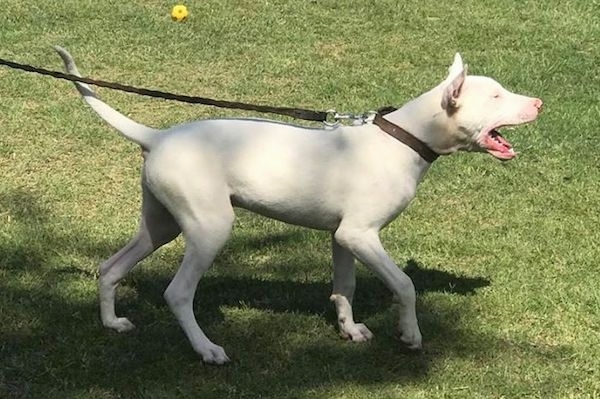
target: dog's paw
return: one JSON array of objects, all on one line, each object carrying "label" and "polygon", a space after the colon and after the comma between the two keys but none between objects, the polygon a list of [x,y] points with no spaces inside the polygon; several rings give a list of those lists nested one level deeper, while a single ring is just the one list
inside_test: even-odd
[{"label": "dog's paw", "polygon": [[105,327],[113,329],[119,332],[126,332],[131,330],[135,328],[135,325],[126,318],[125,317],[121,317],[110,321],[107,321],[103,323]]},{"label": "dog's paw", "polygon": [[404,349],[411,352],[420,352],[422,349],[422,337],[419,331],[417,330],[410,333],[405,332],[401,330],[398,330],[396,336],[396,337],[401,343]]},{"label": "dog's paw", "polygon": [[218,365],[222,365],[230,361],[230,359],[225,352],[223,348],[217,345],[212,344],[212,345],[206,348],[202,348],[199,352],[202,357],[203,362],[209,364]]},{"label": "dog's paw", "polygon": [[340,333],[343,338],[356,343],[365,342],[371,340],[374,336],[372,332],[367,328],[365,324],[361,323],[357,323],[350,325],[346,323]]}]

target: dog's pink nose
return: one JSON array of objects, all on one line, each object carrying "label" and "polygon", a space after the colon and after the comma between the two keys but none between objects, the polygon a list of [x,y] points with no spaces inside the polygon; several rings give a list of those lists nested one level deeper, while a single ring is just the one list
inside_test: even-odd
[{"label": "dog's pink nose", "polygon": [[543,105],[543,101],[541,99],[537,98],[535,98],[533,102],[534,107],[538,109],[539,110],[541,110]]}]

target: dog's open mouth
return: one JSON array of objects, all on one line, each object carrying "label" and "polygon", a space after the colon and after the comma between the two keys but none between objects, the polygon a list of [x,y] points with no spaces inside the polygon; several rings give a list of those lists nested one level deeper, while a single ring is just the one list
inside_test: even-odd
[{"label": "dog's open mouth", "polygon": [[497,127],[492,129],[484,134],[482,142],[482,147],[489,153],[498,159],[503,160],[509,160],[515,157],[517,154],[514,150],[511,144],[502,136],[498,130],[501,127]]}]

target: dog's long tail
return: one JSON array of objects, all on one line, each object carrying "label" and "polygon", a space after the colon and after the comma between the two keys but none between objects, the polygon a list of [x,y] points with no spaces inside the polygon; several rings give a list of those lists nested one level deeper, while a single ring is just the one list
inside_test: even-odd
[{"label": "dog's long tail", "polygon": [[[120,132],[126,138],[138,144],[146,150],[150,150],[155,137],[159,130],[137,123],[111,107],[107,104],[99,99],[89,85],[79,82],[74,82],[77,89],[84,99],[97,114],[109,124]],[[69,52],[63,48],[58,46],[53,46],[63,60],[66,70],[70,74],[80,77],[81,76],[73,59]]]}]

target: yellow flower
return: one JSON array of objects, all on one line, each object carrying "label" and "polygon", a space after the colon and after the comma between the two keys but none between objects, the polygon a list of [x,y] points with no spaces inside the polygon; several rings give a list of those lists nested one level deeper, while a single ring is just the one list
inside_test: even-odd
[{"label": "yellow flower", "polygon": [[183,5],[177,5],[175,6],[174,6],[171,12],[171,17],[173,21],[180,22],[185,21],[188,16],[188,12],[187,8]]}]

